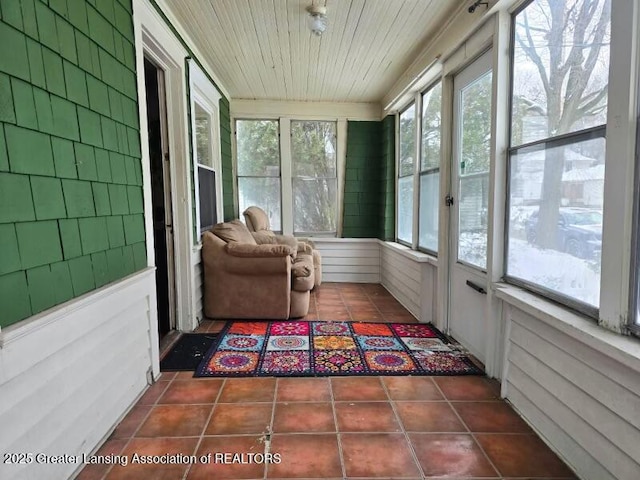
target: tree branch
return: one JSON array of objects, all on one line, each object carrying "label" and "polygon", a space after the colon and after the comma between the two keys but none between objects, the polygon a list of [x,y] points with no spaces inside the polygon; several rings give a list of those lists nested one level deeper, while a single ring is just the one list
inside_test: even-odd
[{"label": "tree branch", "polygon": [[516,34],[516,40],[526,54],[535,64],[538,70],[546,92],[549,93],[549,82],[547,76],[547,72],[541,58],[536,51],[534,42],[530,31],[528,18],[526,10],[524,12],[524,29],[527,37],[528,45],[523,41],[520,35]]}]

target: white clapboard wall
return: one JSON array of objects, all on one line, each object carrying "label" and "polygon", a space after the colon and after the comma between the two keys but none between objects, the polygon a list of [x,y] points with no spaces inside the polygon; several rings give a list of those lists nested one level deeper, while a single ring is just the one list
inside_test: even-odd
[{"label": "white clapboard wall", "polygon": [[577,473],[582,480],[636,480],[640,478],[640,375],[637,365],[631,365],[601,351],[561,331],[554,326],[514,307],[505,310],[508,335],[507,342],[505,390],[507,398],[521,415],[525,418]]},{"label": "white clapboard wall", "polygon": [[435,313],[435,307],[434,296],[436,287],[435,258],[430,260],[428,255],[411,250],[397,243],[380,241],[381,253],[381,284],[415,316],[421,321],[426,322],[434,321]]},{"label": "white clapboard wall", "polygon": [[198,324],[204,319],[203,307],[204,309],[203,288],[204,288],[203,281],[203,269],[201,253],[201,248],[194,248],[192,255],[192,263],[193,269],[192,268],[193,277],[194,307],[193,311]]},{"label": "white clapboard wall", "polygon": [[377,239],[348,239],[326,238],[311,238],[316,248],[320,251],[322,258],[323,282],[380,283],[380,249]]},{"label": "white clapboard wall", "polygon": [[[61,305],[42,315],[37,315],[13,328],[3,329],[0,335],[0,453],[40,453],[51,455],[75,455],[90,454],[104,439],[147,386],[147,373],[151,367],[153,336],[150,330],[150,317],[155,310],[154,269],[147,269],[116,283]],[[10,465],[0,462],[0,478],[16,480],[68,479],[77,469],[77,464],[47,464],[34,462],[27,465]]]}]

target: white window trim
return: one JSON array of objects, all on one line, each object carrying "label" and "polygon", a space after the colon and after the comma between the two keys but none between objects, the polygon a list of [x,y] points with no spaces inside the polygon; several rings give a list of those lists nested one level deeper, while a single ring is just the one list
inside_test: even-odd
[{"label": "white window trim", "polygon": [[[218,219],[223,219],[223,189],[222,174],[220,129],[219,102],[222,96],[193,59],[189,59],[190,101],[193,165],[193,178],[195,193],[195,210],[196,234],[198,238],[197,244],[201,243],[199,237],[201,228],[200,217],[199,194],[198,168],[203,167],[216,172],[216,214]],[[212,166],[200,164],[197,160],[197,147],[195,109],[196,103],[210,115],[211,120]]]}]

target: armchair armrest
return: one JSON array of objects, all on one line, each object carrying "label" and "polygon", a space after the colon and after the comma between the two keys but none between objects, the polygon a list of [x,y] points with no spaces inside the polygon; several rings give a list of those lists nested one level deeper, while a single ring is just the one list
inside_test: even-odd
[{"label": "armchair armrest", "polygon": [[275,245],[264,245],[260,246],[252,245],[230,243],[225,246],[225,252],[219,260],[221,268],[227,273],[244,276],[246,282],[258,281],[263,282],[259,277],[269,276],[276,277],[283,276],[290,279],[290,273],[292,262],[291,250],[287,247]]}]

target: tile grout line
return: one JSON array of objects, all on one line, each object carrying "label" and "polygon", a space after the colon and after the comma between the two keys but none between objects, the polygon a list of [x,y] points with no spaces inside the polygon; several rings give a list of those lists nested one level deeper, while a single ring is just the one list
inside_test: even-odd
[{"label": "tile grout line", "polygon": [[[271,453],[271,438],[273,435],[276,408],[277,400],[278,389],[281,378],[275,377],[274,397],[273,395],[272,409],[270,423],[266,427],[268,438],[269,443],[268,446],[268,450],[266,453]],[[265,461],[263,475],[263,479],[268,479],[268,471],[269,463]]]},{"label": "tile grout line", "polygon": [[462,424],[467,430],[469,434],[484,456],[488,462],[498,475],[498,478],[502,479],[503,477],[500,471],[497,467],[489,457],[478,441],[474,433],[463,419],[447,396],[444,393],[436,381],[434,380],[435,385],[446,400],[448,405]]},{"label": "tile grout line", "polygon": [[[227,379],[224,378],[217,393],[215,401],[214,401],[210,412],[204,425],[198,440],[196,444],[195,449],[193,454],[196,455],[204,438],[206,430],[210,422],[219,399],[226,384]],[[183,480],[185,480],[189,474],[193,464],[189,464],[183,476]],[[186,405],[192,405],[191,403]]]},{"label": "tile grout line", "polygon": [[406,441],[412,458],[420,473],[421,478],[426,478],[426,476],[421,465],[414,447],[412,442],[402,420],[395,407],[395,404],[390,394],[386,384],[381,378],[380,382],[389,400],[388,402],[393,412],[397,422]]},{"label": "tile grout line", "polygon": [[337,415],[335,407],[335,398],[333,390],[333,384],[330,376],[328,379],[330,399],[332,410],[334,422],[334,426],[336,434],[336,438],[338,450],[342,473],[343,478],[347,478],[346,471],[346,466],[344,460],[344,456],[341,439],[341,433],[338,426]]}]

